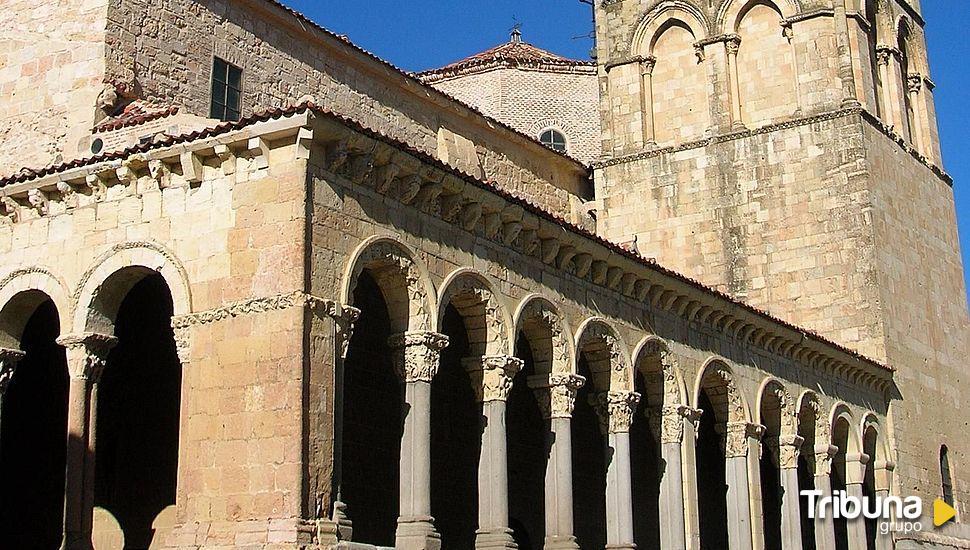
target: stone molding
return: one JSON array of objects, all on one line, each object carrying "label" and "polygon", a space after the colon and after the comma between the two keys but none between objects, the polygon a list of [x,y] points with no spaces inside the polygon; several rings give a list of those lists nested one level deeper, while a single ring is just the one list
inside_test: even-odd
[{"label": "stone molding", "polygon": [[598,416],[601,432],[605,434],[629,432],[631,427],[636,410],[641,398],[639,393],[631,391],[608,391],[589,396],[590,402]]},{"label": "stone molding", "polygon": [[66,348],[67,352],[68,366],[71,378],[85,380],[93,382],[98,382],[106,365],[107,357],[110,351],[118,342],[117,338],[113,336],[95,333],[64,334],[56,339],[56,343]]},{"label": "stone molding", "polygon": [[528,385],[535,393],[539,407],[545,419],[560,418],[571,418],[574,409],[576,396],[579,389],[585,385],[586,379],[582,376],[573,374],[554,373],[546,375],[535,375],[528,378]]},{"label": "stone molding", "polygon": [[524,366],[524,360],[508,355],[491,355],[493,356],[473,357],[462,358],[462,363],[471,378],[472,385],[478,402],[506,401],[511,390],[514,378]]},{"label": "stone molding", "polygon": [[449,339],[446,335],[429,331],[410,331],[391,335],[388,339],[388,345],[391,349],[393,354],[392,359],[395,371],[403,383],[424,382],[430,383],[436,374],[439,366],[440,353],[449,343]]},{"label": "stone molding", "polygon": [[19,350],[0,348],[0,397],[4,394],[15,372],[17,363],[25,357],[25,353]]}]

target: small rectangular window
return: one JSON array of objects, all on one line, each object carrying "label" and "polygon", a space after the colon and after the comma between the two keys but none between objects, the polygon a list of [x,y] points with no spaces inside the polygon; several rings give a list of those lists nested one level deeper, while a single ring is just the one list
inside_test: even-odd
[{"label": "small rectangular window", "polygon": [[225,121],[237,121],[241,116],[240,108],[241,96],[242,69],[233,65],[222,59],[215,57],[213,62],[210,113],[210,118],[215,118]]}]

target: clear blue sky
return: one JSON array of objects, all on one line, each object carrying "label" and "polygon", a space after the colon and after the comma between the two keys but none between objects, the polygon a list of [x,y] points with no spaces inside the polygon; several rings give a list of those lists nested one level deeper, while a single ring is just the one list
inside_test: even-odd
[{"label": "clear blue sky", "polygon": [[[482,2],[429,0],[368,0],[361,2],[344,2],[312,0],[284,0],[290,5],[329,29],[349,36],[351,40],[403,69],[416,70],[438,67],[507,40],[511,26],[521,22],[525,40],[565,56],[586,59],[592,46],[590,7],[577,0],[486,0]],[[936,82],[936,105],[940,126],[945,168],[953,177],[966,274],[970,274],[967,259],[970,255],[970,154],[967,147],[970,142],[970,70],[967,66],[970,61],[970,3],[966,0],[922,0],[923,14],[926,20],[932,79]]]}]

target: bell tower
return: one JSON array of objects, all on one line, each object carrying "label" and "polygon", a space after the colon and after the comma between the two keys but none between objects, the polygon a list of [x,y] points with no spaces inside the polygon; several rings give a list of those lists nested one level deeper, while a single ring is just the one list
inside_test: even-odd
[{"label": "bell tower", "polygon": [[[920,5],[912,0],[605,0],[596,7],[597,60],[601,94],[602,158],[594,165],[599,233],[612,241],[634,243],[639,253],[775,315],[888,364],[897,370],[891,413],[896,494],[921,496],[929,502],[940,494],[940,448],[970,462],[970,448],[965,437],[969,388],[964,362],[970,350],[966,297],[951,178],[943,171]],[[970,501],[970,488],[964,484],[957,503]]]}]

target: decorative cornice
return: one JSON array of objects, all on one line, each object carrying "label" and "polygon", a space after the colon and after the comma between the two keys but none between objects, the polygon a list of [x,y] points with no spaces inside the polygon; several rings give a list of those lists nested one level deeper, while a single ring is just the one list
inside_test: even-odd
[{"label": "decorative cornice", "polygon": [[307,307],[321,314],[353,323],[359,315],[359,310],[332,300],[321,298],[307,294],[300,290],[289,293],[234,302],[218,308],[173,317],[171,323],[174,329],[190,328],[194,326],[210,324],[235,317],[288,309],[296,307]]}]

